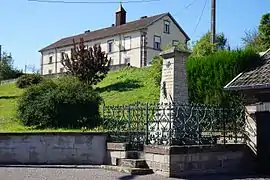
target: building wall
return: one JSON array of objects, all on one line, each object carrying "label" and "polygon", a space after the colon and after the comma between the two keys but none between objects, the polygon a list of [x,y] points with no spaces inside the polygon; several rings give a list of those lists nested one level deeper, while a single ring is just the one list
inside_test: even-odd
[{"label": "building wall", "polygon": [[[101,47],[103,51],[108,52],[108,41],[113,40],[113,50],[110,54],[109,52],[107,57],[112,58],[112,65],[114,65],[125,64],[125,60],[126,58],[130,58],[130,65],[133,66],[137,67],[141,67],[141,62],[140,64],[141,58],[141,36],[140,31],[136,31],[136,32],[125,33],[125,34],[115,36],[93,41],[87,42],[85,42],[85,45],[89,46],[93,46],[96,44],[100,44]],[[68,47],[63,47],[55,49],[50,50],[43,52],[43,61],[42,74],[45,75],[49,73],[49,69],[53,73],[51,74],[60,73],[60,68],[63,68],[63,65],[61,63],[61,53],[64,52],[68,54],[70,57],[72,46],[66,46]],[[131,38],[130,43],[131,45],[129,50],[123,51],[124,45],[124,38],[128,36],[132,37]],[[53,60],[51,64],[49,64],[49,58],[52,54]]]},{"label": "building wall", "polygon": [[[161,49],[164,49],[168,44],[172,44],[173,39],[174,40],[177,40],[182,43],[186,43],[186,39],[187,40],[185,36],[179,29],[170,17],[168,15],[166,16],[154,23],[152,25],[148,27],[147,36],[147,53],[148,55],[147,60],[148,64],[151,62],[154,56],[159,54],[161,50],[154,49],[154,36],[160,36],[161,38]],[[169,34],[165,33],[164,32],[164,21],[169,21],[170,23],[170,32]]]},{"label": "building wall", "polygon": [[99,165],[103,164],[106,160],[106,134],[100,133],[0,133],[0,164],[94,164]]},{"label": "building wall", "polygon": [[[113,47],[113,52],[109,53],[108,57],[112,58],[112,65],[125,64],[125,58],[130,58],[130,65],[136,67],[144,67],[141,54],[142,50],[141,43],[141,31],[130,32],[112,37],[108,37],[103,39],[91,41],[89,42],[85,42],[86,45],[91,46],[95,44],[100,44],[103,51],[108,52],[108,40],[114,40]],[[146,29],[147,33],[146,37],[147,41],[146,49],[147,53],[146,62],[147,60],[147,65],[150,65],[153,57],[159,54],[161,50],[159,49],[154,49],[154,36],[156,35],[161,37],[161,49],[166,47],[168,44],[172,44],[172,40],[178,40],[179,42],[186,43],[186,38],[184,35],[173,22],[169,16],[165,16],[165,17],[151,25]],[[41,69],[43,75],[48,74],[50,70],[52,74],[60,73],[60,68],[64,68],[60,62],[61,60],[61,52],[63,51],[70,55],[70,50],[73,46],[68,46],[50,50],[43,52],[43,61]],[[123,42],[125,36],[131,36],[131,49],[126,51],[120,51],[122,46],[124,48],[124,40]],[[164,21],[170,21],[170,33],[168,34],[164,33]],[[49,65],[49,59],[50,53],[53,57],[53,62]]]}]

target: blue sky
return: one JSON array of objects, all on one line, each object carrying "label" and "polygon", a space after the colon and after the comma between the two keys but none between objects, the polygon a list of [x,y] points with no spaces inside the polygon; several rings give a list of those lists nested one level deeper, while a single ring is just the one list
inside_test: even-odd
[{"label": "blue sky", "polygon": [[[25,64],[34,64],[38,69],[40,64],[40,54],[38,50],[55,41],[61,38],[83,32],[88,29],[94,30],[111,25],[115,20],[114,14],[119,4],[52,4],[29,2],[26,0],[0,0],[0,42],[3,46],[3,50],[12,53],[15,60],[15,66],[22,69]],[[208,0],[204,13],[196,31],[193,33],[206,0],[197,0],[188,8],[184,8],[195,0],[161,0],[157,2],[132,4],[124,4],[127,14],[127,20],[129,21],[137,19],[142,16],[147,15],[149,16],[165,12],[170,12],[175,18],[181,26],[193,40],[197,40],[202,35],[210,29],[211,0]],[[230,45],[234,48],[241,45],[241,38],[246,30],[257,28],[262,14],[270,12],[270,0],[217,0],[217,32],[224,32],[229,41]]]}]

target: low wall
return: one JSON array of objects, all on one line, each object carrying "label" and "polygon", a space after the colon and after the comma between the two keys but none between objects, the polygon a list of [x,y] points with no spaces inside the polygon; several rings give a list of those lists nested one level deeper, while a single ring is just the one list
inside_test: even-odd
[{"label": "low wall", "polygon": [[2,85],[10,83],[13,83],[17,81],[17,78],[15,79],[4,80],[0,81],[1,86]]},{"label": "low wall", "polygon": [[106,133],[0,133],[0,164],[84,164],[99,165],[104,164],[104,161],[106,161]]},{"label": "low wall", "polygon": [[146,161],[148,165],[155,173],[163,175],[169,177],[186,177],[192,175],[203,175],[215,173],[236,173],[236,174],[244,172],[253,172],[254,168],[254,158],[251,151],[246,145],[242,144],[230,144],[226,145],[204,146],[144,146],[144,156]]}]

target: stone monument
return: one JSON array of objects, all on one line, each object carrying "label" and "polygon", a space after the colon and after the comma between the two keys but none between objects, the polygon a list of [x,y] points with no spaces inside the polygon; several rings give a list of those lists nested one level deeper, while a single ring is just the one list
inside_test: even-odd
[{"label": "stone monument", "polygon": [[173,137],[177,133],[174,125],[175,121],[174,120],[174,107],[173,109],[174,104],[188,104],[188,90],[187,77],[186,62],[187,58],[190,54],[190,52],[186,50],[179,49],[175,47],[169,49],[160,53],[160,55],[163,59],[162,72],[162,76],[160,90],[159,110],[154,118],[153,123],[149,123],[150,137],[150,143],[168,145]]},{"label": "stone monument", "polygon": [[163,57],[163,61],[162,74],[160,96],[160,103],[164,104],[165,103],[188,103],[188,90],[187,77],[186,62],[187,58],[190,54],[191,53],[186,50],[180,50],[175,47],[174,47],[160,53],[160,56]]}]

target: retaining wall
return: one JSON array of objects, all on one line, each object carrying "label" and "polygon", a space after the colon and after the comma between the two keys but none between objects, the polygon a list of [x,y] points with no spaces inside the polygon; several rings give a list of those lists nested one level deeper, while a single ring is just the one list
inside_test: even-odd
[{"label": "retaining wall", "polygon": [[84,164],[99,165],[103,164],[106,160],[106,133],[0,133],[0,164]]},{"label": "retaining wall", "polygon": [[169,177],[185,177],[194,175],[219,174],[223,173],[236,174],[240,174],[244,172],[248,172],[252,173],[255,169],[255,156],[253,156],[252,151],[246,145],[242,144],[229,144],[227,145],[201,146],[153,146],[149,145],[144,147],[144,157],[148,165],[155,173],[163,175]]}]

